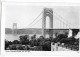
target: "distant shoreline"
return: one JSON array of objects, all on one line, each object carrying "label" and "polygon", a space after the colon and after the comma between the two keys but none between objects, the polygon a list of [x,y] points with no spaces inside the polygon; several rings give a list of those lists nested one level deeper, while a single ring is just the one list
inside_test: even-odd
[{"label": "distant shoreline", "polygon": [[[19,34],[42,34],[42,29],[40,28],[28,28],[26,29],[16,29],[18,35]],[[56,33],[62,31],[60,32],[64,31],[62,32],[68,32],[70,30],[68,29],[53,29],[53,33]],[[10,28],[5,28],[5,34],[12,34],[12,31],[14,31]],[[48,29],[49,30],[48,28],[46,33],[48,33]]]}]

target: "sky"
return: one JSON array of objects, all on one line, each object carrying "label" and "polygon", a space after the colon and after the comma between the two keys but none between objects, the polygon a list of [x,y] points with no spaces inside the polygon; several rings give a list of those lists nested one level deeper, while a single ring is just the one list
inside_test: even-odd
[{"label": "sky", "polygon": [[[9,5],[4,4],[6,5],[5,8],[5,19],[6,21],[5,22],[6,28],[12,28],[13,27],[13,23],[17,23],[17,28],[42,28],[42,20],[41,17],[42,19],[42,13],[39,17],[39,18],[36,17],[41,13],[45,7],[48,8],[52,8],[54,12],[55,12],[59,15],[55,15],[57,14],[53,13],[53,27],[56,28],[61,28],[59,27],[65,28],[62,26],[66,26],[61,22],[60,23],[59,19],[61,20],[65,20],[69,22],[71,25],[70,25],[73,29],[73,27],[78,28],[79,26],[79,17],[80,7],[78,6],[54,6],[53,4],[49,3],[48,4],[44,3],[40,4],[41,3],[35,4],[37,3],[28,3],[24,4],[24,3],[19,4],[21,3],[17,4],[13,3],[15,4],[7,4]],[[46,19],[46,24],[47,26],[45,27],[49,28],[49,17],[46,17],[47,21]],[[32,23],[35,19],[36,18],[37,18],[37,20],[31,25],[28,24]],[[60,17],[59,16],[63,17],[63,19],[58,18]],[[36,22],[39,20],[40,21],[37,23]],[[41,19],[41,20],[40,20],[38,19]],[[65,23],[67,23],[66,21]]]}]

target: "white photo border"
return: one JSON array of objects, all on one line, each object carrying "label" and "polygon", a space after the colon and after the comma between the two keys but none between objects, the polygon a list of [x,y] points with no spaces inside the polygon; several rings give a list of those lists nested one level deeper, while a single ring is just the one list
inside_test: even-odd
[{"label": "white photo border", "polygon": [[[10,2],[3,2],[2,5],[2,16],[1,20],[2,18],[1,25],[1,54],[4,55],[11,55],[12,56],[17,55],[21,56],[22,55],[30,56],[34,55],[35,57],[35,55],[44,56],[48,56],[55,55],[56,57],[56,55],[60,56],[61,54],[61,56],[70,55],[78,55],[80,52],[72,51],[35,51],[21,52],[5,52],[4,48],[5,44],[4,46],[5,36],[5,18],[6,20],[5,15],[5,9],[7,5],[14,5],[15,4],[20,5],[33,4],[37,5],[41,4],[46,4],[44,3],[38,3],[38,2],[36,3],[32,2],[34,3],[29,3],[25,2],[27,3],[22,2],[24,3],[20,3],[16,2],[18,3]],[[80,6],[80,4],[76,3],[78,4],[74,3],[51,3],[55,6]],[[48,5],[49,2],[46,2],[47,5]],[[80,48],[80,47],[79,46],[79,48]],[[45,5],[45,6],[46,6],[46,5]]]}]

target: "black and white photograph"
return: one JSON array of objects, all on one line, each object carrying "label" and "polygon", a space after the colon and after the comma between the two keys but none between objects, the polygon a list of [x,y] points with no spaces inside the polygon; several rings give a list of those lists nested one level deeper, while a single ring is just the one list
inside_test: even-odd
[{"label": "black and white photograph", "polygon": [[80,35],[79,20],[80,10],[80,6],[63,6],[65,5],[59,6],[60,5],[56,6],[55,7],[54,3],[21,3],[17,4],[13,3],[14,4],[9,4],[5,6],[5,31],[4,50],[6,51],[11,50],[30,51],[79,51],[79,41]]}]

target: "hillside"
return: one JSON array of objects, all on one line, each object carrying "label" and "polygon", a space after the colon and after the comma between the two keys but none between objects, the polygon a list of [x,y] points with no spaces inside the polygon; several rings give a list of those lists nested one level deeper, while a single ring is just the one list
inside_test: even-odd
[{"label": "hillside", "polygon": [[8,28],[5,28],[5,34],[12,34],[12,29]]},{"label": "hillside", "polygon": [[28,28],[26,29],[19,29],[17,30],[17,34],[41,34],[41,29],[39,28]]},{"label": "hillside", "polygon": [[[19,29],[15,30],[17,31],[17,34],[42,34],[42,29],[40,28],[27,28],[23,29]],[[62,32],[60,33],[68,32],[68,29],[55,29],[54,28],[53,33],[57,33]],[[8,28],[5,28],[5,34],[12,34],[12,29]],[[48,33],[48,30],[45,32]]]},{"label": "hillside", "polygon": [[[26,29],[17,29],[17,34],[31,34],[36,33],[37,34],[41,34],[41,29],[39,28],[28,28]],[[8,28],[5,28],[5,34],[12,34],[12,29]]]}]

